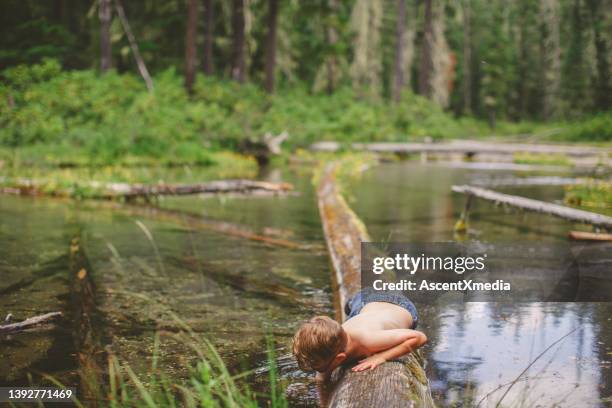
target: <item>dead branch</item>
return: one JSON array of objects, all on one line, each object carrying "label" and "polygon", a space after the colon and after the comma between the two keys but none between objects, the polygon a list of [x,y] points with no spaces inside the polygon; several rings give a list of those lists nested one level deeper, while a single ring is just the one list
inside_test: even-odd
[{"label": "dead branch", "polygon": [[38,325],[49,321],[58,317],[62,316],[62,312],[52,312],[32,317],[25,320],[21,322],[14,323],[0,326],[0,333],[6,333],[24,330]]}]

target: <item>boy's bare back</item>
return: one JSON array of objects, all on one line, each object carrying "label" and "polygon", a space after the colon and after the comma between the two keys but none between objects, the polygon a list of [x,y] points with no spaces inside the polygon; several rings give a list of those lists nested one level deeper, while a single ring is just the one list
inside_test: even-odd
[{"label": "boy's bare back", "polygon": [[364,306],[358,315],[346,321],[342,326],[354,342],[355,348],[354,353],[350,358],[355,359],[369,356],[378,352],[386,350],[395,346],[402,342],[410,332],[416,332],[410,329],[413,325],[413,319],[411,314],[405,309],[397,305],[385,302],[371,302]]}]

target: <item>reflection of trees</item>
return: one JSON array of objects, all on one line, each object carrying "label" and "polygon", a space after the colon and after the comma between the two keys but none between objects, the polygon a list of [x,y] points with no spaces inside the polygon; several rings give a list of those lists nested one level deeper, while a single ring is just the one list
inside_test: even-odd
[{"label": "reflection of trees", "polygon": [[610,362],[612,359],[612,303],[594,303],[592,313],[593,323],[593,330],[597,340],[595,344],[596,349],[596,353],[600,362],[608,362],[601,365],[606,364],[608,368],[600,370],[599,389],[601,399],[608,398],[612,395],[612,373],[610,373]]}]

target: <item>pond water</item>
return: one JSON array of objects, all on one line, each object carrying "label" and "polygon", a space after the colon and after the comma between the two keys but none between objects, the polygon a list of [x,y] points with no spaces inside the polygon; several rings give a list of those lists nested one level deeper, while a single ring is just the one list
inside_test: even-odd
[{"label": "pond water", "polygon": [[[109,344],[120,359],[144,374],[152,362],[155,332],[175,333],[183,322],[212,341],[233,370],[259,367],[258,374],[266,373],[266,334],[275,336],[280,372],[294,406],[317,406],[316,391],[311,376],[299,371],[288,352],[295,327],[314,314],[333,314],[330,274],[310,173],[300,168],[271,170],[260,175],[261,179],[293,182],[300,195],[284,197],[230,198],[170,198],[158,203],[164,211],[153,212],[142,208],[92,203],[2,196],[0,202],[0,314],[12,313],[18,319],[50,311],[65,310],[66,317],[47,330],[37,330],[0,338],[0,384],[27,384],[27,373],[48,372],[67,383],[76,383],[75,330],[71,318],[69,251],[71,239],[78,235],[88,258],[100,319],[96,324],[104,344]],[[415,300],[421,314],[421,326],[430,340],[423,350],[427,361],[426,369],[436,401],[442,406],[495,406],[507,388],[496,388],[513,381],[533,360],[537,360],[505,396],[501,406],[580,406],[606,406],[605,398],[612,396],[612,303],[471,303],[447,305]],[[517,176],[543,176],[551,173],[454,167],[407,162],[377,165],[349,184],[349,203],[366,225],[374,241],[437,242],[454,240],[453,227],[463,207],[463,197],[450,193],[450,185]],[[562,242],[573,224],[546,216],[507,212],[490,204],[476,201],[471,209],[470,241]],[[180,378],[192,354],[170,335],[161,337],[160,367]],[[549,201],[561,200],[563,187],[496,186],[500,190]],[[299,248],[277,245],[224,233],[229,228],[297,244]],[[538,359],[540,352],[573,330]],[[251,380],[257,388],[263,375],[255,375]],[[612,278],[600,284],[610,285]]]}]

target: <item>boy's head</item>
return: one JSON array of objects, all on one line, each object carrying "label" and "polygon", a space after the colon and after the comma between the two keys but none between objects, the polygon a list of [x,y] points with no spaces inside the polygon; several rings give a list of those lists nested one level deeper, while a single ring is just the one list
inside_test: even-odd
[{"label": "boy's head", "polygon": [[325,316],[317,316],[302,325],[293,338],[293,353],[297,361],[300,368],[305,371],[313,371],[326,372],[336,367],[346,359],[346,355],[345,351],[348,339],[346,333],[339,323]]}]

